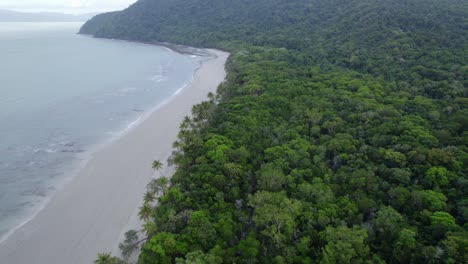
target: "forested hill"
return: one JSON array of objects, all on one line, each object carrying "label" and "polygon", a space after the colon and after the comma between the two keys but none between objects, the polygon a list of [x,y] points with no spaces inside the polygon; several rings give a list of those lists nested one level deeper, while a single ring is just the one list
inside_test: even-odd
[{"label": "forested hill", "polygon": [[[460,64],[466,55],[466,18],[467,2],[462,0],[294,0],[141,0],[123,12],[100,15],[83,27],[81,32],[101,37],[146,41],[155,40],[206,47],[228,48],[235,43],[243,42],[259,46],[271,46],[306,51],[312,54],[319,63],[332,63],[383,74],[393,72],[398,68],[406,68],[427,64],[428,60],[454,61]],[[433,78],[445,78],[436,70],[420,69],[429,77],[434,73]]]},{"label": "forested hill", "polygon": [[[80,32],[101,37],[143,41],[158,41],[229,50],[232,55],[227,63],[228,78],[209,101],[193,107],[193,115],[182,123],[171,162],[179,168],[168,184],[164,179],[151,182],[139,213],[145,221],[144,232],[149,238],[142,248],[139,263],[217,263],[468,263],[468,208],[467,149],[468,23],[468,2],[461,0],[141,0],[124,11],[99,15],[84,25]],[[124,251],[132,248],[129,238]]]}]

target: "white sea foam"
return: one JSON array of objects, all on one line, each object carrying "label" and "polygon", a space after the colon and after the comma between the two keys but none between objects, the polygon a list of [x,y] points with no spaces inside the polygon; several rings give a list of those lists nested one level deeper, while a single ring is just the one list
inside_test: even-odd
[{"label": "white sea foam", "polygon": [[28,209],[23,208],[24,211],[18,217],[18,219],[23,219],[20,223],[14,226],[4,234],[0,236],[0,244],[4,242],[12,235],[18,230],[31,221],[42,211],[53,198],[57,191],[70,182],[74,177],[86,164],[89,160],[91,156],[87,153],[82,153],[82,158],[78,158],[74,161],[79,165],[68,165],[71,169],[68,177],[61,178],[60,180],[54,182],[54,186],[50,186],[46,189],[49,190],[48,195],[42,196],[37,196],[36,194],[37,199],[33,200],[26,201],[23,203],[32,204]]},{"label": "white sea foam", "polygon": [[152,81],[156,83],[158,83],[162,81],[166,80],[167,77],[163,74],[158,74],[153,76],[149,79]]},{"label": "white sea foam", "polygon": [[49,202],[51,198],[51,196],[48,197],[43,197],[41,202],[39,202],[39,205],[30,210],[26,211],[24,214],[29,216],[25,219],[25,220],[21,222],[0,237],[0,244],[7,240],[9,237],[19,229],[36,217],[45,207]]},{"label": "white sea foam", "polygon": [[134,92],[138,90],[136,87],[126,87],[124,88],[118,89],[117,92],[125,94]]},{"label": "white sea foam", "polygon": [[112,141],[117,139],[128,133],[133,129],[150,117],[152,114],[163,106],[170,102],[170,101],[187,87],[190,85],[193,80],[194,76],[194,74],[193,74],[190,81],[189,81],[184,84],[178,89],[168,98],[158,104],[154,107],[146,111],[143,111],[141,116],[130,122],[123,131],[116,133],[113,134],[114,136]]}]

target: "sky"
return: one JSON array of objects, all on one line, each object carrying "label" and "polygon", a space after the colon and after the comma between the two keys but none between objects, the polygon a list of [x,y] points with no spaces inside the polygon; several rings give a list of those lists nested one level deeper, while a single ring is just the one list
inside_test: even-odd
[{"label": "sky", "polygon": [[0,9],[7,9],[19,11],[26,11],[30,12],[41,11],[63,12],[72,13],[76,13],[99,12],[124,9],[137,0],[0,0]]}]

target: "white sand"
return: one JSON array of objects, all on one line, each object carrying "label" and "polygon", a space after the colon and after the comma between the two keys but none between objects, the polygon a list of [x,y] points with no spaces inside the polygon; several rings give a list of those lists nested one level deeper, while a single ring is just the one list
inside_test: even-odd
[{"label": "white sand", "polygon": [[[166,161],[172,150],[172,144],[176,139],[179,125],[185,115],[190,115],[191,106],[204,100],[209,92],[215,92],[217,87],[225,78],[224,65],[228,56],[226,52],[208,50],[217,55],[217,59],[206,61],[195,74],[193,82],[144,121],[118,140],[96,152],[90,160],[72,181],[54,196],[47,206],[32,220],[19,229],[0,245],[0,264],[58,264],[92,263],[99,252],[116,252],[118,243],[127,229],[138,227],[137,212],[147,185],[153,174],[150,163],[154,160]],[[169,173],[170,169],[166,169],[165,173]]]}]

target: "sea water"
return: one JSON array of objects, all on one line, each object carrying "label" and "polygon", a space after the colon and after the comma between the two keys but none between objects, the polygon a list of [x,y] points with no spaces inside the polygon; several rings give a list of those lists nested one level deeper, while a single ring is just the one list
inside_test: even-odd
[{"label": "sea water", "polygon": [[77,166],[85,160],[96,146],[119,136],[140,118],[175,94],[190,82],[201,58],[176,53],[162,47],[114,40],[97,39],[76,34],[82,23],[0,23],[0,241],[5,238],[16,228],[33,216],[61,186],[71,179]]}]

